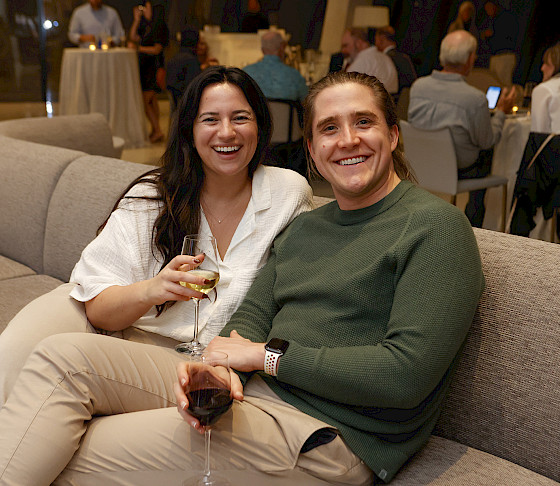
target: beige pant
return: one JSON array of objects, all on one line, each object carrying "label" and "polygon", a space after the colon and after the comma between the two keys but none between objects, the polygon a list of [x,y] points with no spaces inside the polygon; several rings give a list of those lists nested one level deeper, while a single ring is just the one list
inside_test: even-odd
[{"label": "beige pant", "polygon": [[490,57],[489,66],[490,71],[493,73],[502,86],[511,86],[513,73],[517,63],[517,59],[515,53],[506,53],[502,54],[494,55]]},{"label": "beige pant", "polygon": [[10,322],[4,331],[0,335],[0,409],[5,402],[22,368],[34,347],[42,340],[51,335],[69,332],[89,332],[94,333],[95,329],[88,323],[84,304],[76,301],[68,296],[70,291],[74,288],[74,284],[64,284],[52,291],[36,299],[23,308]]},{"label": "beige pant", "polygon": [[[176,410],[172,388],[176,376],[175,367],[182,357],[171,348],[174,341],[133,329],[126,331],[123,340],[84,331],[94,330],[81,322],[77,325],[82,332],[56,334],[41,340],[34,348],[24,365],[0,414],[0,485],[47,485],[54,481],[56,485],[145,484],[180,484],[192,472],[203,469],[203,437],[183,422]],[[238,484],[321,484],[325,479],[331,484],[367,485],[373,483],[373,474],[350,450],[340,437],[305,454],[298,453],[306,439],[315,431],[328,425],[304,414],[283,402],[257,377],[247,384],[244,402],[235,402],[231,410],[220,419],[212,435],[213,469],[223,471]],[[28,323],[18,314],[19,322],[25,327]]]}]

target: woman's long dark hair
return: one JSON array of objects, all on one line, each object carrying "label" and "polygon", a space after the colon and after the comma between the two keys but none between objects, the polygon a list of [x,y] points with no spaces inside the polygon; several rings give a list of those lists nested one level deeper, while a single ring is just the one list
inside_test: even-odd
[{"label": "woman's long dark hair", "polygon": [[[203,164],[194,145],[193,129],[204,89],[211,85],[228,83],[241,89],[255,114],[258,128],[258,140],[254,155],[248,166],[248,174],[250,179],[261,162],[272,133],[272,122],[266,99],[257,84],[250,76],[240,69],[221,66],[213,66],[206,69],[191,82],[180,100],[171,122],[167,148],[160,160],[161,167],[146,173],[134,180],[123,193],[112,210],[113,212],[130,189],[137,184],[146,183],[155,185],[158,195],[152,198],[148,196],[142,198],[161,201],[161,210],[155,222],[153,230],[152,250],[154,254],[154,246],[163,256],[162,270],[176,255],[181,254],[183,237],[188,234],[198,234],[201,219],[200,206],[200,199],[204,178]],[[175,302],[167,302],[156,307],[158,315]]]}]

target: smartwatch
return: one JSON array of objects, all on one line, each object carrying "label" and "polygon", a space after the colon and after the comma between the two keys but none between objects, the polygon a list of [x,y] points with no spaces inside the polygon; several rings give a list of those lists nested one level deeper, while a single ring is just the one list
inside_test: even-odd
[{"label": "smartwatch", "polygon": [[287,350],[289,346],[289,342],[278,338],[271,338],[265,346],[264,372],[269,375],[273,376],[277,376],[278,369],[278,365],[280,358],[284,355]]}]

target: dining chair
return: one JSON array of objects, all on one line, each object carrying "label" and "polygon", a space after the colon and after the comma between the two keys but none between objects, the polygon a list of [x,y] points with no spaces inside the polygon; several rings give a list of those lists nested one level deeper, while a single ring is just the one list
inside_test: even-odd
[{"label": "dining chair", "polygon": [[527,237],[536,225],[535,220],[537,209],[541,208],[545,220],[551,219],[549,240],[554,243],[560,236],[558,224],[560,203],[560,134],[553,134],[534,132],[530,132],[517,175],[513,193],[513,200],[506,228],[506,232]]},{"label": "dining chair", "polygon": [[299,115],[301,108],[301,104],[296,101],[272,98],[268,98],[268,102],[273,122],[273,131],[270,144],[275,144],[290,143],[299,139],[302,137],[302,130],[299,119]]},{"label": "dining chair", "polygon": [[483,189],[502,186],[502,210],[501,231],[505,229],[507,197],[507,185],[508,181],[506,177],[491,175],[481,178],[458,179],[457,161],[453,142],[449,128],[445,128],[437,130],[425,130],[416,128],[406,121],[402,120],[399,123],[405,154],[415,174],[419,186],[431,191],[451,195],[451,204],[456,205],[456,198],[457,194]]},{"label": "dining chair", "polygon": [[299,173],[305,177],[308,177],[307,162],[303,148],[301,118],[301,103],[294,101],[271,98],[268,101],[273,123],[273,130],[270,145],[268,150],[269,154],[268,164],[291,169]]}]

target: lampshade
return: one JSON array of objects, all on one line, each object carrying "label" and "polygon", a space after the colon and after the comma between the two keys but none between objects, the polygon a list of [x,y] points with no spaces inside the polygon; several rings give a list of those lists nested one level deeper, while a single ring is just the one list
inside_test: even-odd
[{"label": "lampshade", "polygon": [[365,28],[370,27],[381,27],[389,25],[389,8],[385,6],[357,6],[354,11],[353,21],[352,26]]}]

